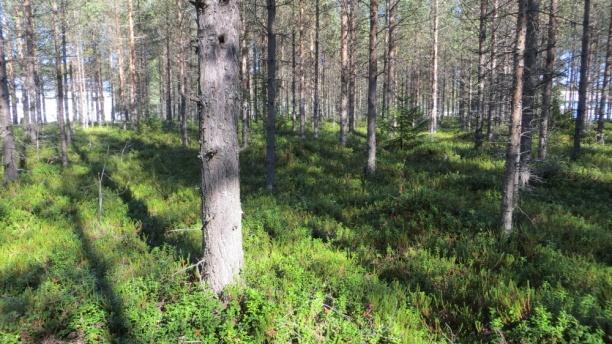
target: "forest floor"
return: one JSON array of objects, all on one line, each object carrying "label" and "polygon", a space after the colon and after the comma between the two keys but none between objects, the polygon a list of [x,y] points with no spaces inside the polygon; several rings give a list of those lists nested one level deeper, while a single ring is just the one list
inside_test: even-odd
[{"label": "forest floor", "polygon": [[504,148],[502,142],[474,152],[469,135],[447,128],[434,136],[422,135],[404,148],[380,149],[377,177],[368,180],[362,175],[365,156],[363,136],[354,134],[346,148],[337,144],[337,134],[330,124],[319,138],[304,141],[282,129],[278,139],[277,192],[266,192],[263,137],[254,133],[251,146],[241,153],[241,177],[246,264],[242,285],[234,286],[221,301],[199,286],[196,269],[187,268],[197,260],[201,248],[198,143],[182,148],[177,132],[154,122],[137,132],[107,126],[76,131],[70,155],[71,165],[63,170],[56,154],[53,128],[48,129],[40,150],[28,149],[26,170],[21,181],[0,192],[0,342],[80,342],[175,343],[183,341],[234,342],[409,342],[612,342],[612,147],[586,143],[582,159],[569,163],[570,136],[557,133],[549,162],[535,164],[537,179],[522,196],[517,217],[517,233],[505,240],[497,235]]}]

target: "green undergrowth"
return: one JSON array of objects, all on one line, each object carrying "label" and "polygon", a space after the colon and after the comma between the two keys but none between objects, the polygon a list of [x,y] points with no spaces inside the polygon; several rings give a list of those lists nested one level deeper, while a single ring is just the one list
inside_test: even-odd
[{"label": "green undergrowth", "polygon": [[516,235],[502,240],[497,233],[504,146],[491,144],[475,152],[469,137],[449,128],[433,136],[419,134],[405,146],[384,146],[388,135],[382,132],[377,175],[366,179],[362,171],[365,157],[363,132],[354,133],[345,148],[337,144],[336,127],[328,124],[319,139],[304,140],[282,129],[278,139],[277,189],[272,193],[265,191],[264,140],[256,123],[250,147],[241,153],[241,181],[246,264],[242,281],[219,299],[198,284],[197,272],[189,266],[197,261],[201,246],[199,184],[200,173],[196,146],[182,147],[177,132],[154,122],[137,132],[110,127],[77,130],[70,154],[71,166],[62,170],[53,141],[44,141],[39,151],[28,150],[23,178],[0,192],[0,342],[82,342],[171,343],[192,341],[237,343],[250,342],[348,343],[513,342],[599,343],[612,341],[612,218],[609,207],[612,194],[612,148],[588,143],[579,162],[568,161],[569,137],[555,136],[550,159],[533,167],[537,177],[519,204]]}]

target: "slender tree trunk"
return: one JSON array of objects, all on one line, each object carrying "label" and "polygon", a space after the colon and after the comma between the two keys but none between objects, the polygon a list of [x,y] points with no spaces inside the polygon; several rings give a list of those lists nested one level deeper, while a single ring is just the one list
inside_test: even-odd
[{"label": "slender tree trunk", "polygon": [[[8,81],[8,90],[10,98],[11,111],[12,117],[8,117],[10,122],[12,118],[12,124],[16,125],[19,124],[18,119],[18,106],[16,78],[16,61],[17,57],[14,54],[14,46],[13,41],[15,40],[14,35],[8,34],[8,58],[11,62],[6,64],[7,73]],[[6,61],[6,55],[5,58]]]},{"label": "slender tree trunk", "polygon": [[519,9],[517,18],[515,47],[514,56],[514,77],[512,93],[512,107],[510,129],[510,141],[507,148],[506,157],[505,170],[502,188],[503,195],[502,196],[501,218],[502,228],[505,234],[511,234],[513,227],[513,213],[518,200],[518,190],[517,186],[518,172],[520,161],[520,140],[521,128],[523,83],[525,64],[525,51],[527,24],[526,0],[519,0]]},{"label": "slender tree trunk", "polygon": [[572,153],[572,159],[574,160],[579,157],[581,148],[581,140],[587,108],[587,92],[589,81],[589,63],[590,23],[590,0],[584,0],[584,8],[583,27],[582,42],[580,75],[578,101],[578,105],[575,122],[574,146]]},{"label": "slender tree trunk", "polygon": [[489,103],[487,115],[487,120],[486,137],[489,142],[493,141],[493,132],[492,130],[493,114],[496,107],[496,95],[497,97],[499,79],[497,76],[497,65],[496,46],[497,16],[497,7],[498,5],[497,0],[492,0],[491,19],[491,28],[490,51],[490,65],[489,78],[490,82],[489,99]]},{"label": "slender tree trunk", "polygon": [[[387,42],[386,61],[385,80],[383,90],[383,104],[385,104],[383,112],[383,118],[389,114],[389,110],[393,109],[395,98],[395,54],[396,56],[395,47],[395,27],[396,29],[395,14],[399,0],[387,0],[388,13]],[[393,117],[392,122],[395,127],[395,120]]]},{"label": "slender tree trunk", "polygon": [[432,81],[431,85],[432,89],[430,124],[430,133],[432,134],[437,131],[437,125],[438,113],[437,106],[438,84],[438,13],[437,15],[438,0],[433,0],[432,3],[433,34],[432,59]]},{"label": "slender tree trunk", "polygon": [[221,293],[225,286],[237,280],[244,261],[242,243],[239,168],[239,147],[236,126],[235,114],[240,110],[239,51],[240,16],[238,1],[196,0],[195,4],[197,13],[198,33],[198,55],[200,70],[201,104],[200,111],[200,152],[202,180],[201,196],[202,200],[203,243],[202,275],[205,283],[209,285],[215,293]]},{"label": "slender tree trunk", "polygon": [[550,11],[548,25],[548,33],[546,54],[544,82],[545,80],[542,97],[542,109],[539,126],[539,136],[538,159],[542,160],[546,159],[547,154],[549,121],[551,110],[552,93],[555,67],[556,25],[557,0],[550,0]]},{"label": "slender tree trunk", "polygon": [[356,56],[356,25],[355,16],[356,8],[355,10],[356,2],[353,0],[349,0],[348,19],[348,40],[349,42],[348,47],[349,51],[348,72],[348,131],[354,132],[356,128],[355,111],[355,99],[356,75],[355,70]]},{"label": "slender tree trunk", "polygon": [[38,148],[38,138],[36,122],[37,121],[36,108],[36,103],[40,104],[39,93],[36,82],[36,57],[34,45],[34,34],[32,8],[30,0],[23,0],[24,21],[25,43],[24,55],[26,60],[27,71],[25,85],[28,94],[29,104],[28,110],[29,116],[28,120],[26,123],[26,128],[30,141],[34,143]]},{"label": "slender tree trunk", "polygon": [[477,100],[473,104],[473,108],[472,110],[475,114],[476,122],[475,137],[475,146],[477,149],[481,147],[483,140],[483,120],[482,116],[484,108],[484,83],[485,61],[485,53],[486,27],[487,5],[488,0],[481,0],[480,8],[479,29],[478,63],[477,76]]},{"label": "slender tree trunk", "polygon": [[[597,142],[603,145],[605,141],[604,132],[604,119],[606,110],[608,106],[609,91],[607,90],[611,71],[612,67],[612,20],[610,20],[608,30],[606,49],[605,64],[601,90],[602,90],[599,104],[599,108],[597,122],[598,122],[597,129]],[[612,4],[609,9],[612,16]]]},{"label": "slender tree trunk", "polygon": [[377,44],[377,36],[378,0],[370,0],[370,20],[369,43],[368,83],[368,113],[367,138],[368,154],[366,172],[369,176],[374,175],[376,169],[376,108],[377,102],[376,97],[377,75],[377,52],[376,48]]},{"label": "slender tree trunk", "polygon": [[[189,140],[187,124],[187,111],[186,86],[187,82],[186,71],[187,66],[186,66],[183,37],[183,31],[179,35],[179,43],[180,45],[179,56],[179,104],[180,126],[181,142],[183,146],[187,146],[189,144]],[[182,10],[180,7],[180,0],[176,2],[179,4],[178,12],[181,13],[179,20],[179,23],[182,23]]]},{"label": "slender tree trunk", "polygon": [[130,84],[129,115],[138,128],[140,124],[140,114],[137,109],[137,105],[138,101],[137,96],[137,91],[138,85],[137,81],[136,62],[137,58],[136,51],[134,27],[133,12],[133,4],[132,0],[128,0],[128,24],[129,46],[129,68]]},{"label": "slender tree trunk", "polygon": [[277,91],[276,70],[276,35],[274,31],[274,27],[276,18],[276,0],[266,0],[267,8],[267,73],[267,108],[266,131],[266,185],[268,190],[273,191],[275,186],[275,174],[276,154],[275,150],[276,142],[275,124],[276,116],[276,95]]},{"label": "slender tree trunk", "polygon": [[305,140],[306,113],[305,115],[305,63],[306,61],[304,48],[305,32],[305,15],[304,2],[300,0],[299,11],[299,79],[299,101],[300,123],[300,138]]},{"label": "slender tree trunk", "polygon": [[[18,160],[18,155],[15,146],[15,141],[11,124],[9,102],[9,96],[7,76],[7,66],[4,47],[3,25],[0,25],[0,138],[2,141],[3,146],[2,163],[4,170],[4,183],[17,180],[18,176],[17,166]],[[1,15],[0,19],[3,19]]]},{"label": "slender tree trunk", "polygon": [[248,30],[243,18],[243,22],[242,22],[244,33],[241,42],[241,70],[242,92],[242,108],[241,112],[242,132],[242,145],[243,149],[249,146],[249,124],[248,122],[250,105],[250,74],[251,76],[249,61]]},{"label": "slender tree trunk", "polygon": [[44,84],[41,78],[37,76],[37,84],[36,82],[37,88],[37,108],[38,124],[44,124],[48,123],[46,113],[47,113],[46,108],[46,100],[45,102],[46,97],[45,93]]},{"label": "slender tree trunk", "polygon": [[166,121],[170,124],[173,120],[172,93],[172,65],[170,49],[170,23],[169,16],[170,15],[166,14],[166,35],[165,39],[166,45],[166,69],[165,73],[166,91]]},{"label": "slender tree trunk", "polygon": [[60,154],[63,167],[68,167],[68,161],[66,131],[64,119],[64,101],[63,78],[62,62],[60,49],[61,39],[59,33],[57,19],[59,16],[57,2],[56,0],[52,0],[52,32],[54,43],[56,83],[57,87],[56,103],[57,105],[57,121],[59,126],[60,146]]},{"label": "slender tree trunk", "polygon": [[527,25],[525,59],[524,83],[523,98],[523,111],[521,129],[521,152],[519,176],[519,187],[523,188],[529,183],[531,172],[532,137],[534,128],[533,123],[535,115],[535,105],[536,91],[539,83],[538,60],[538,41],[539,21],[538,17],[539,11],[539,0],[527,0]]},{"label": "slender tree trunk", "polygon": [[292,122],[292,130],[295,130],[297,118],[296,120],[296,41],[295,43],[296,37],[296,33],[294,28],[292,31],[292,87],[291,85],[292,91],[292,108],[291,112]]},{"label": "slender tree trunk", "polygon": [[348,126],[348,87],[349,77],[348,73],[349,61],[349,30],[348,23],[350,0],[341,0],[341,83],[340,90],[341,94],[340,111],[340,142],[343,146],[346,145]]},{"label": "slender tree trunk", "polygon": [[116,0],[115,0],[114,5],[114,15],[115,25],[114,29],[116,38],[115,48],[117,57],[117,61],[118,77],[119,81],[117,93],[117,110],[124,115],[123,121],[125,122],[129,120],[126,115],[127,111],[125,97],[126,84],[124,70],[124,51],[122,38],[123,36],[120,24],[119,17],[119,13]]},{"label": "slender tree trunk", "polygon": [[[64,97],[64,110],[66,122],[66,138],[68,146],[70,146],[72,142],[72,130],[70,116],[70,107],[68,75],[67,44],[67,39],[66,28],[67,24],[66,11],[66,0],[61,0],[61,26],[62,48],[62,67],[63,75]],[[70,96],[74,96],[71,93]]]},{"label": "slender tree trunk", "polygon": [[105,106],[104,87],[104,83],[102,75],[102,68],[101,55],[99,51],[96,59],[97,63],[97,72],[96,70],[97,78],[97,92],[98,96],[97,98],[99,105],[99,115],[100,119],[99,121],[99,125],[103,124],[106,121],[105,116]]},{"label": "slender tree trunk", "polygon": [[314,135],[317,139],[319,135],[319,124],[320,120],[319,115],[319,74],[320,44],[319,40],[320,36],[320,0],[315,0],[315,55],[314,59],[315,64],[314,79],[314,93],[313,109]]}]

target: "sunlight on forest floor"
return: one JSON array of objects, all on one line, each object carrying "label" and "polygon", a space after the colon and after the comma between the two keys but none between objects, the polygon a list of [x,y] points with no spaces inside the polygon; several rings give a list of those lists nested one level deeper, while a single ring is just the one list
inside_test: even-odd
[{"label": "sunlight on forest floor", "polygon": [[[109,127],[78,130],[70,153],[71,166],[63,171],[52,142],[44,142],[39,154],[29,149],[27,171],[19,183],[0,193],[0,343],[47,340],[176,343],[181,338],[211,343],[224,342],[403,342],[523,340],[536,343],[557,338],[579,342],[611,341],[612,328],[612,218],[609,211],[612,192],[612,147],[587,144],[580,162],[569,164],[569,137],[558,136],[550,162],[535,164],[538,180],[521,200],[517,234],[503,243],[497,235],[504,144],[495,144],[475,152],[467,135],[448,129],[432,137],[425,135],[403,150],[381,149],[377,177],[367,180],[362,174],[365,155],[363,138],[355,135],[344,148],[337,144],[337,134],[328,127],[320,139],[303,141],[287,132],[280,134],[278,146],[278,192],[265,192],[264,139],[254,134],[251,146],[240,155],[246,260],[243,285],[233,287],[223,302],[199,287],[194,269],[181,270],[197,260],[201,245],[198,147],[181,147],[178,134],[154,123],[138,133]],[[105,170],[100,210],[98,178]]]}]

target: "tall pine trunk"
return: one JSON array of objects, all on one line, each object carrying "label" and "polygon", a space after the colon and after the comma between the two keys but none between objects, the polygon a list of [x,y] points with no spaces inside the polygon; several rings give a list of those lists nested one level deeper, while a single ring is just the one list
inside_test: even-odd
[{"label": "tall pine trunk", "polygon": [[376,48],[377,44],[377,28],[378,6],[378,0],[370,0],[370,19],[369,42],[368,84],[367,138],[368,153],[366,171],[368,175],[373,175],[376,170],[376,109],[377,101],[376,97],[377,75],[377,52]]},{"label": "tall pine trunk", "polygon": [[276,95],[277,91],[276,70],[276,35],[274,31],[274,27],[276,18],[276,0],[266,0],[267,8],[267,87],[267,107],[266,130],[266,185],[268,190],[273,190],[275,186],[275,174],[276,154],[275,150],[276,142],[275,124],[276,120]]},{"label": "tall pine trunk", "polygon": [[525,68],[523,98],[523,111],[521,129],[521,152],[519,178],[519,187],[524,187],[529,183],[531,172],[532,136],[534,128],[533,123],[535,117],[536,93],[539,81],[538,62],[538,41],[539,21],[538,17],[539,11],[539,0],[527,0],[527,26],[525,56]]},{"label": "tall pine trunk", "polygon": [[239,148],[235,115],[240,109],[239,53],[239,37],[240,27],[239,4],[237,0],[218,1],[214,0],[198,0],[194,2],[197,9],[199,78],[201,104],[200,109],[200,151],[202,182],[201,194],[202,202],[203,244],[202,275],[204,282],[210,286],[214,292],[219,293],[229,284],[237,280],[244,261],[242,243],[239,168]]},{"label": "tall pine trunk", "polygon": [[512,96],[512,106],[510,128],[510,141],[507,147],[505,169],[502,187],[502,213],[501,218],[502,228],[505,234],[511,234],[513,227],[513,215],[515,207],[518,201],[518,190],[517,186],[518,178],[518,172],[520,160],[520,140],[521,128],[523,83],[525,64],[525,45],[527,26],[526,0],[519,0],[519,8],[517,17],[516,34],[514,53],[514,68]]},{"label": "tall pine trunk", "polygon": [[544,82],[545,82],[542,95],[542,109],[539,126],[539,136],[538,159],[542,160],[546,159],[548,142],[548,131],[552,100],[552,93],[555,68],[555,60],[556,56],[555,52],[556,42],[556,24],[557,0],[550,0],[550,11],[549,15],[546,54],[546,58],[544,70]]},{"label": "tall pine trunk", "polygon": [[582,36],[581,61],[578,101],[578,105],[576,114],[575,123],[574,144],[572,154],[572,159],[576,159],[579,157],[581,149],[581,137],[583,132],[584,122],[586,116],[587,106],[587,92],[589,81],[589,60],[590,26],[590,0],[584,0],[583,32]]},{"label": "tall pine trunk", "polygon": [[341,0],[341,31],[340,29],[341,36],[340,40],[341,46],[340,50],[341,58],[341,74],[340,97],[341,95],[340,104],[340,131],[339,136],[341,145],[346,145],[348,126],[348,104],[349,60],[349,27],[348,23],[350,0]]},{"label": "tall pine trunk", "polygon": [[431,104],[430,127],[430,133],[432,134],[437,131],[437,126],[438,114],[437,105],[438,101],[437,97],[438,93],[438,7],[438,0],[433,0],[432,3],[433,36],[432,51],[432,66],[431,73],[432,77],[431,86],[432,93],[431,94]]},{"label": "tall pine trunk", "polygon": [[58,11],[57,0],[52,0],[52,34],[54,43],[56,83],[57,91],[56,100],[57,108],[57,120],[59,128],[60,144],[60,153],[62,164],[64,167],[68,166],[68,161],[66,131],[64,119],[64,92],[62,62],[60,48],[61,40],[59,36],[58,23],[57,23],[59,14]]},{"label": "tall pine trunk", "polygon": [[481,148],[483,140],[483,121],[484,99],[484,73],[486,68],[485,63],[485,53],[486,27],[487,5],[488,0],[481,0],[480,7],[479,28],[478,51],[477,85],[477,89],[476,102],[473,103],[472,112],[474,113],[476,120],[476,126],[474,138],[475,140],[475,148]]},{"label": "tall pine trunk", "polygon": [[[597,131],[597,143],[603,144],[605,140],[604,133],[604,118],[606,110],[608,106],[608,102],[609,94],[607,90],[608,85],[612,66],[612,18],[609,23],[607,39],[606,50],[604,73],[602,83],[602,93],[600,99],[599,111],[597,121],[598,123],[596,131]],[[610,7],[611,19],[612,17],[612,4]]]},{"label": "tall pine trunk", "polygon": [[319,43],[320,35],[320,0],[315,0],[315,42],[314,70],[314,84],[313,107],[313,111],[314,133],[315,138],[318,138],[319,134],[320,117],[319,106],[319,76],[320,42]]},{"label": "tall pine trunk", "polygon": [[4,182],[10,182],[16,180],[18,176],[17,168],[18,158],[17,152],[15,146],[15,141],[12,129],[9,104],[9,92],[7,76],[7,66],[4,46],[3,25],[0,25],[0,136],[3,146],[3,159],[2,163],[4,170]]},{"label": "tall pine trunk", "polygon": [[140,114],[137,108],[138,101],[137,96],[137,89],[138,85],[137,81],[136,60],[137,60],[134,28],[133,11],[133,0],[128,0],[128,32],[129,54],[129,73],[130,87],[129,112],[128,110],[129,116],[137,127],[140,125]]}]

